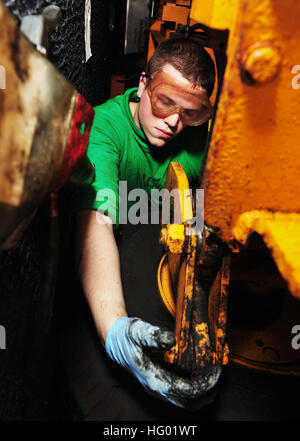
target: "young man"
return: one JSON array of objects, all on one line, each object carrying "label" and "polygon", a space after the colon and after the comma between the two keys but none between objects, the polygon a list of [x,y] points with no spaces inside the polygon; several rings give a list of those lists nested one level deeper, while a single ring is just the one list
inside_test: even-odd
[{"label": "young man", "polygon": [[[137,188],[145,189],[149,195],[152,188],[164,189],[168,166],[171,161],[180,162],[190,182],[197,179],[201,170],[207,131],[207,121],[212,114],[209,99],[214,87],[214,64],[208,53],[193,40],[183,39],[169,39],[160,44],[147,67],[147,73],[141,74],[138,89],[131,89],[95,109],[95,116],[90,138],[88,156],[95,168],[95,180],[91,186],[82,191],[77,201],[77,251],[79,274],[84,292],[92,314],[98,334],[110,358],[131,372],[150,393],[181,407],[205,394],[216,383],[220,372],[216,367],[192,379],[183,378],[152,358],[151,351],[164,351],[175,344],[173,332],[152,325],[136,317],[128,317],[122,288],[118,250],[113,230],[119,225],[119,181],[127,181],[127,191]],[[108,190],[108,200],[98,196]],[[106,208],[107,213],[101,212],[101,206]]]}]

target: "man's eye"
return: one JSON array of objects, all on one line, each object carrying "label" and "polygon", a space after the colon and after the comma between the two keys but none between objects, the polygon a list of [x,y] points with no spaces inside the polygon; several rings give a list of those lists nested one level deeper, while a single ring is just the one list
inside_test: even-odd
[{"label": "man's eye", "polygon": [[158,101],[161,102],[159,103],[165,106],[172,106],[174,104],[173,101],[172,101],[168,98],[162,95],[159,95],[158,97]]},{"label": "man's eye", "polygon": [[185,109],[185,111],[184,112],[187,117],[192,118],[197,117],[200,112],[196,110],[189,109]]}]

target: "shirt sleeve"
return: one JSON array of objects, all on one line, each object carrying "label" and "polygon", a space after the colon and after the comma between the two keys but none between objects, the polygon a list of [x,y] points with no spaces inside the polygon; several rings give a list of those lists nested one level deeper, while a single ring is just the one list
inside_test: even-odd
[{"label": "shirt sleeve", "polygon": [[118,148],[119,138],[118,134],[115,129],[105,115],[95,109],[95,116],[90,135],[87,155],[94,168],[95,172],[93,184],[83,186],[75,193],[72,203],[74,210],[84,209],[97,210],[108,215],[112,219],[114,229],[119,225],[119,214],[118,210],[119,204],[119,168],[120,156]]}]

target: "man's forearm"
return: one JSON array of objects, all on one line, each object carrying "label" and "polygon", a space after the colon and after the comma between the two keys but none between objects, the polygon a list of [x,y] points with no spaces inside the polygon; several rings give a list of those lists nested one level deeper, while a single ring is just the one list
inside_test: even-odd
[{"label": "man's forearm", "polygon": [[79,262],[78,267],[79,276],[91,311],[93,316],[98,333],[104,343],[109,327],[120,317],[127,316],[122,287],[120,269],[119,255],[113,232],[112,225],[108,224],[100,224],[97,220],[96,216],[103,216],[95,211],[81,210],[77,215],[76,257]]}]

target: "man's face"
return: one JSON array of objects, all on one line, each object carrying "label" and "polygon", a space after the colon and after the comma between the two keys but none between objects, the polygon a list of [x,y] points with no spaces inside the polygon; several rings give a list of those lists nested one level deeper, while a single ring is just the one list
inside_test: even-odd
[{"label": "man's face", "polygon": [[[137,94],[140,99],[133,116],[138,127],[142,129],[149,142],[153,145],[159,147],[164,146],[167,142],[180,133],[187,124],[183,122],[180,113],[175,111],[175,112],[167,116],[156,116],[153,111],[149,94],[146,85],[147,80],[145,76],[141,76],[139,84],[139,88]],[[169,64],[165,64],[162,71],[174,78],[175,82],[180,82],[183,86],[187,86],[191,87],[190,81],[183,77],[179,71]],[[199,105],[191,100],[182,96],[176,96],[176,104],[178,104],[189,111],[199,111]],[[201,92],[207,98],[206,92],[200,88],[196,89]]]}]

